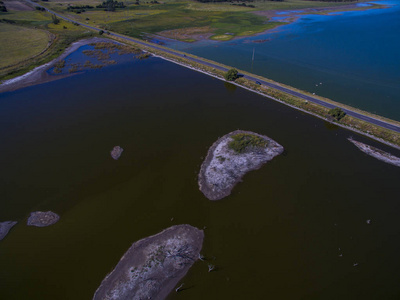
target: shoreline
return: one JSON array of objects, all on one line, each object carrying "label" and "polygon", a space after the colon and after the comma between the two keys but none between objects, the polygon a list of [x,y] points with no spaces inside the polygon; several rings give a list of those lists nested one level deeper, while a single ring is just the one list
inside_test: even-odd
[{"label": "shoreline", "polygon": [[222,81],[230,83],[247,90],[253,93],[255,93],[280,103],[307,114],[311,115],[329,123],[350,131],[354,132],[366,137],[370,138],[387,146],[400,150],[400,146],[389,142],[383,139],[354,128],[335,122],[328,120],[327,118],[310,111],[304,109],[291,104],[277,98],[256,90],[252,89],[241,84],[233,81],[228,81],[216,75],[201,69],[167,58],[160,55],[153,54],[153,56],[158,57],[162,59],[179,65],[184,67],[204,74]]},{"label": "shoreline", "polygon": [[92,38],[79,40],[71,44],[61,55],[49,62],[43,65],[39,66],[32,70],[20,76],[10,79],[6,80],[0,84],[0,93],[14,91],[22,88],[40,84],[57,80],[72,76],[79,73],[70,74],[56,75],[51,75],[46,72],[55,65],[58,61],[63,59],[81,47],[81,46],[96,42],[109,41],[109,39],[96,37]]},{"label": "shoreline", "polygon": [[[233,81],[227,81],[219,74],[215,73],[215,69],[211,69],[206,65],[202,64],[201,67],[192,65],[196,62],[185,59],[185,57],[190,59],[192,55],[184,56],[177,52],[171,56],[163,50],[150,48],[154,46],[143,41],[139,43],[134,40],[124,40],[124,36],[115,36],[103,37],[101,38],[97,37],[80,40],[70,45],[64,53],[50,62],[38,67],[24,75],[5,81],[9,84],[5,85],[4,83],[0,85],[0,93],[11,91],[30,86],[64,78],[76,74],[71,74],[51,76],[46,73],[47,67],[51,67],[59,60],[67,56],[81,46],[92,42],[111,41],[124,44],[130,46],[134,46],[130,43],[134,42],[136,47],[140,48],[145,52],[151,53],[153,56],[203,74],[215,78],[224,82],[228,82],[239,87],[290,107],[318,118],[329,123],[356,133],[374,140],[387,146],[400,150],[400,145],[395,144],[369,133],[350,126],[329,120],[326,116],[319,115],[317,113],[292,104],[264,92],[259,89],[257,90],[253,87],[249,87],[243,84]],[[397,122],[389,119],[388,124],[394,124],[389,121]],[[376,116],[384,119],[386,118],[381,116]],[[297,89],[289,86],[293,90]],[[298,91],[305,95],[306,93]],[[276,84],[282,85],[280,82]]]}]

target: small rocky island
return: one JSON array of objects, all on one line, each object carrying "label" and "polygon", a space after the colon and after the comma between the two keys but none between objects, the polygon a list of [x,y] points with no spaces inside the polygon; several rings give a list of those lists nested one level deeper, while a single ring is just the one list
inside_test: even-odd
[{"label": "small rocky island", "polygon": [[351,138],[347,139],[352,143],[358,148],[365,153],[377,159],[390,164],[400,167],[400,158],[372,146],[356,141]]},{"label": "small rocky island", "polygon": [[35,212],[32,212],[29,217],[27,223],[28,226],[44,227],[52,225],[56,223],[61,218],[55,213],[50,211],[44,212],[39,211]]},{"label": "small rocky island", "polygon": [[176,285],[185,275],[189,269],[198,258],[201,250],[204,237],[203,231],[189,225],[177,225],[169,228],[159,233],[136,242],[128,249],[112,272],[105,277],[100,286],[95,293],[93,299],[96,300],[112,299],[116,300],[133,299],[165,299],[169,293],[173,290]]},{"label": "small rocky island", "polygon": [[259,169],[264,164],[283,152],[284,148],[276,142],[268,137],[253,132],[237,130],[226,135],[220,138],[213,144],[209,150],[206,158],[203,163],[198,177],[198,181],[200,189],[209,200],[218,200],[230,195],[232,189],[248,171]]},{"label": "small rocky island", "polygon": [[15,221],[6,221],[4,222],[0,222],[0,241],[7,235],[9,231],[13,226],[17,224],[17,222]]},{"label": "small rocky island", "polygon": [[123,151],[123,150],[124,149],[119,146],[115,146],[111,152],[111,155],[114,160],[118,160],[120,157]]}]

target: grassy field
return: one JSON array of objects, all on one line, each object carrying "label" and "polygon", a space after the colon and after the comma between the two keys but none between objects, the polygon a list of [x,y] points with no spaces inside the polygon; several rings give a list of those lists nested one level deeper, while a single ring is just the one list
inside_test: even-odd
[{"label": "grassy field", "polygon": [[0,61],[0,68],[15,64],[34,56],[37,55],[47,48],[50,38],[46,31],[38,29],[34,29],[18,26],[2,23],[0,23],[0,57],[2,58]]},{"label": "grassy field", "polygon": [[175,29],[179,28],[208,27],[213,35],[225,35],[229,39],[237,36],[248,35],[264,31],[277,25],[277,22],[269,23],[265,23],[265,18],[248,13],[238,12],[213,12],[192,10],[188,10],[181,8],[155,15],[150,15],[145,18],[136,18],[109,24],[110,31],[111,30],[135,37],[142,37],[144,32],[153,34]]},{"label": "grassy field", "polygon": [[138,6],[135,1],[125,1],[126,8],[118,9],[114,12],[107,12],[102,9],[93,8],[78,12],[67,10],[68,4],[75,5],[90,5],[94,7],[103,1],[97,0],[86,0],[70,1],[51,0],[40,3],[77,21],[101,28],[105,30],[109,30],[134,37],[143,37],[147,34],[157,34],[168,31],[166,35],[185,41],[192,41],[197,40],[185,34],[181,38],[176,32],[168,33],[175,30],[197,28],[210,28],[207,37],[216,40],[229,40],[237,36],[251,35],[262,32],[282,24],[277,22],[269,22],[268,17],[252,13],[256,11],[294,9],[317,7],[332,7],[344,4],[343,3],[296,0],[287,0],[282,2],[274,1],[257,1],[250,3],[255,8],[235,5],[241,2],[233,3],[228,2],[222,3],[202,3],[191,0],[166,0],[155,4],[150,1],[140,1]]},{"label": "grassy field", "polygon": [[52,23],[52,17],[50,13],[34,10],[26,11],[12,11],[5,13],[0,13],[0,58],[0,80],[6,80],[23,74],[57,57],[73,42],[79,39],[92,36],[93,33],[83,28],[61,20],[57,25]]}]

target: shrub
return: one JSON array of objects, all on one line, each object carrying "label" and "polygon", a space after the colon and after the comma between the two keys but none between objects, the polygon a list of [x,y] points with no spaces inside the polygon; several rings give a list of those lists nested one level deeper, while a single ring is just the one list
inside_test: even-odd
[{"label": "shrub", "polygon": [[249,149],[251,147],[259,148],[263,148],[267,146],[268,145],[268,141],[263,138],[253,134],[244,133],[240,133],[232,136],[230,137],[234,140],[228,144],[228,147],[238,153],[242,153]]},{"label": "shrub", "polygon": [[141,60],[146,59],[151,56],[150,55],[149,53],[143,53],[139,55],[138,54],[138,58]]},{"label": "shrub", "polygon": [[224,76],[226,80],[232,81],[236,80],[239,76],[238,75],[238,71],[236,69],[232,68],[233,69],[228,70],[225,74]]},{"label": "shrub", "polygon": [[52,17],[52,23],[56,25],[60,23],[60,21],[57,17],[57,16],[53,14]]},{"label": "shrub", "polygon": [[329,110],[328,114],[334,118],[338,121],[340,121],[344,116],[345,118],[346,113],[340,108],[336,107],[334,108],[330,110]]},{"label": "shrub", "polygon": [[99,35],[103,35],[104,33],[103,29],[102,31],[101,29],[99,32]]}]

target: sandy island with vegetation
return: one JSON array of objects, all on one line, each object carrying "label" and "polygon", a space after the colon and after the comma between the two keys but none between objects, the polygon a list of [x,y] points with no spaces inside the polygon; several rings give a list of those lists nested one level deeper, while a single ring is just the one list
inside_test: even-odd
[{"label": "sandy island with vegetation", "polygon": [[211,147],[201,167],[198,179],[200,189],[209,200],[219,200],[229,195],[234,187],[242,178],[247,172],[258,169],[264,164],[283,152],[284,148],[276,142],[270,138],[253,132],[238,130],[226,135],[218,139]]},{"label": "sandy island with vegetation", "polygon": [[106,300],[141,299],[165,299],[181,279],[185,276],[189,269],[199,257],[203,242],[204,236],[203,231],[189,225],[184,224],[170,227],[159,233],[136,242],[128,249],[112,272],[106,276],[97,290],[93,298],[95,300]]},{"label": "sandy island with vegetation", "polygon": [[387,152],[381,150],[375,147],[356,141],[351,138],[347,139],[352,143],[359,149],[363,152],[377,159],[386,163],[394,165],[398,167],[400,167],[400,158],[393,155]]},{"label": "sandy island with vegetation", "polygon": [[14,226],[18,223],[15,221],[6,221],[4,222],[0,222],[0,241],[5,238],[5,237],[13,226]]}]

